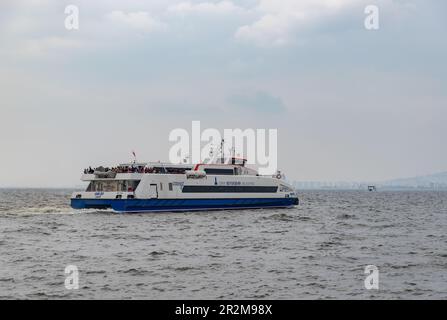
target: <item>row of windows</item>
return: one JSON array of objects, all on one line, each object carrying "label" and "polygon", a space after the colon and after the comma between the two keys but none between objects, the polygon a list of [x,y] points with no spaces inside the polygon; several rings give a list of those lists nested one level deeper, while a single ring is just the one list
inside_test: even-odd
[{"label": "row of windows", "polygon": [[207,173],[205,174],[216,175],[235,175],[237,171],[236,168],[232,169],[228,169],[210,168],[206,168],[204,171]]},{"label": "row of windows", "polygon": [[249,174],[249,170],[247,168],[243,167],[234,167],[233,169],[221,168],[206,168],[203,170],[207,173],[205,174],[214,175],[242,175]]},{"label": "row of windows", "polygon": [[184,186],[182,190],[183,193],[273,193],[277,192],[278,186],[216,186],[212,186]]},{"label": "row of windows", "polygon": [[87,188],[87,192],[131,192],[135,191],[140,181],[136,180],[121,180],[117,181],[91,181]]},{"label": "row of windows", "polygon": [[[277,186],[218,186],[212,185],[214,186],[184,186],[181,192],[188,193],[246,193],[273,193],[277,192],[278,188]],[[173,183],[168,183],[169,191],[173,191]],[[160,191],[164,190],[163,189],[163,183],[160,183]]]},{"label": "row of windows", "polygon": [[[273,193],[277,192],[278,188],[277,186],[219,186],[215,185],[207,186],[184,186],[181,192],[188,193]],[[88,185],[87,191],[92,192],[102,191],[107,192],[131,192],[135,191],[140,181],[132,180],[121,180],[119,181],[93,181]],[[169,191],[173,191],[173,184],[168,182],[168,187]],[[286,191],[285,189],[291,189],[281,185],[281,191]],[[160,191],[163,191],[163,183],[160,183]]]}]

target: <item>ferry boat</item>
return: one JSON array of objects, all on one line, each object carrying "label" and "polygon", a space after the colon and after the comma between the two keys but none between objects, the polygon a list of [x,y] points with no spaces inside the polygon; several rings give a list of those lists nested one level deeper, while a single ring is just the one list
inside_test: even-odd
[{"label": "ferry boat", "polygon": [[140,163],[134,162],[121,164],[114,168],[106,168],[102,167],[84,170],[81,180],[89,183],[85,191],[72,193],[71,206],[75,209],[112,209],[117,212],[126,213],[184,211],[262,208],[286,208],[298,205],[299,201],[294,188],[284,180],[280,173],[273,176],[260,176],[257,171],[246,166],[246,160],[233,157],[213,163],[188,164],[154,163]]}]

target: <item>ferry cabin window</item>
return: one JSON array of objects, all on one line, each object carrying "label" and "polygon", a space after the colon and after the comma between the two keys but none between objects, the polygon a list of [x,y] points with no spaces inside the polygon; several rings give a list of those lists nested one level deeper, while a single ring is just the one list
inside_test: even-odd
[{"label": "ferry cabin window", "polygon": [[119,181],[92,181],[89,185],[87,189],[87,192],[131,192],[135,191],[140,181],[138,180],[121,180]]},{"label": "ferry cabin window", "polygon": [[172,191],[173,190],[173,186],[172,183],[169,183],[169,191]]},{"label": "ferry cabin window", "polygon": [[163,185],[164,184],[160,183],[160,191],[164,190],[163,189]]},{"label": "ferry cabin window", "polygon": [[134,192],[137,188],[140,182],[140,180],[128,180],[127,183],[127,190],[125,191],[130,192]]},{"label": "ferry cabin window", "polygon": [[106,181],[102,182],[102,187],[104,192],[116,192],[117,190],[117,182],[115,181]]},{"label": "ferry cabin window", "polygon": [[214,175],[233,175],[236,173],[232,170],[234,169],[228,169],[210,168],[205,168],[204,170],[207,174]]},{"label": "ferry cabin window", "polygon": [[118,181],[118,186],[117,191],[123,192],[127,191],[127,188],[126,181]]},{"label": "ferry cabin window", "polygon": [[100,181],[91,181],[87,189],[87,192],[100,192],[104,191],[103,188],[103,183]]},{"label": "ferry cabin window", "polygon": [[98,191],[99,187],[98,182],[94,181],[91,181],[89,185],[88,186],[86,191],[89,192],[93,192],[100,191],[99,189]]},{"label": "ferry cabin window", "polygon": [[182,193],[276,193],[279,188],[276,186],[229,186],[217,185],[219,186],[211,185],[190,185],[182,187]]}]

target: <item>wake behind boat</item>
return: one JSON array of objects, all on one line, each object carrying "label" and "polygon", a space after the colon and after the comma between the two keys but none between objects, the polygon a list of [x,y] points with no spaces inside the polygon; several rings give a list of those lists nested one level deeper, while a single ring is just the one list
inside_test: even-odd
[{"label": "wake behind boat", "polygon": [[274,208],[292,207],[299,204],[298,198],[292,186],[283,180],[280,173],[274,176],[260,176],[257,171],[245,166],[246,160],[233,157],[227,162],[222,158],[219,163],[207,163],[192,165],[188,164],[154,163],[133,163],[121,164],[114,168],[106,168],[86,169],[80,180],[90,182],[85,192],[74,192],[71,199],[71,206],[75,209],[112,209],[118,212],[148,212],[208,210],[262,208]]}]

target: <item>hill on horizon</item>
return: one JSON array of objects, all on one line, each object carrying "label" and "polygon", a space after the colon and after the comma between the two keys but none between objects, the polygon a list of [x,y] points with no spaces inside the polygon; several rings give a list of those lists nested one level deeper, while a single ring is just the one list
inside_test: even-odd
[{"label": "hill on horizon", "polygon": [[397,187],[402,186],[402,187],[425,188],[447,188],[447,171],[445,172],[436,173],[428,175],[404,178],[394,179],[385,181],[380,184],[384,186]]},{"label": "hill on horizon", "polygon": [[356,190],[361,189],[366,189],[368,185],[374,185],[380,189],[431,189],[429,190],[438,189],[447,190],[447,171],[421,176],[417,176],[405,178],[400,178],[381,181],[339,181],[335,182],[321,181],[293,181],[292,184],[299,189],[352,189]]}]

